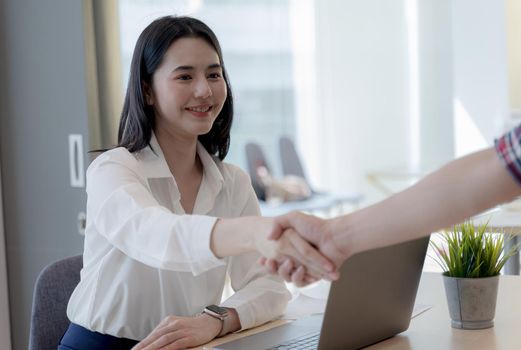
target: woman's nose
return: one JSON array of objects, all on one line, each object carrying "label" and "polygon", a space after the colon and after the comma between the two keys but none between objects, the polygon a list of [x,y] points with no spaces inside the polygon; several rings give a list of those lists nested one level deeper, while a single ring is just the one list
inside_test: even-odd
[{"label": "woman's nose", "polygon": [[206,98],[211,96],[212,95],[212,91],[210,86],[206,78],[202,79],[197,80],[195,85],[194,96],[197,98]]}]

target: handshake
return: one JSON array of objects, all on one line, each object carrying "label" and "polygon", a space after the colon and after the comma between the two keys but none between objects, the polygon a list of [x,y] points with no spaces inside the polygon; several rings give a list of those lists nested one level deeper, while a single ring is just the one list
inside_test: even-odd
[{"label": "handshake", "polygon": [[335,230],[335,221],[331,219],[324,219],[298,212],[293,212],[288,214],[272,218],[272,227],[267,234],[256,234],[255,239],[255,248],[262,256],[259,262],[271,273],[278,275],[286,281],[301,287],[314,282],[320,279],[335,280],[339,278],[338,269],[351,254],[346,248],[350,245],[343,244],[345,236],[340,237]]}]

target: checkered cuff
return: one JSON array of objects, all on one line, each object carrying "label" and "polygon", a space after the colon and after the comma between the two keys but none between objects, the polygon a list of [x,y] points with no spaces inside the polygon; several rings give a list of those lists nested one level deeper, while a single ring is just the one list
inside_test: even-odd
[{"label": "checkered cuff", "polygon": [[521,124],[504,135],[500,138],[495,140],[495,148],[498,155],[501,160],[510,173],[521,186]]}]

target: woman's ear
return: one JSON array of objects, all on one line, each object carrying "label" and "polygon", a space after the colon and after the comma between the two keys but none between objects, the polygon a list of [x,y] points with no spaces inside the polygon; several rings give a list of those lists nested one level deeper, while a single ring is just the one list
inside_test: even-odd
[{"label": "woman's ear", "polygon": [[154,103],[153,97],[153,93],[151,88],[149,84],[145,82],[142,82],[142,87],[145,97],[145,101],[147,105],[152,106]]}]

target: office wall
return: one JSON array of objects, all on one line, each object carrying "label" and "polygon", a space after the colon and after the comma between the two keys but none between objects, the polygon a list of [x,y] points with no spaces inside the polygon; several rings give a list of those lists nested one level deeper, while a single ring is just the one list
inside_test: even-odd
[{"label": "office wall", "polygon": [[361,190],[367,193],[364,180],[365,173],[371,169],[380,169],[406,164],[408,160],[408,139],[407,42],[406,28],[404,19],[405,13],[402,1],[379,1],[333,0],[329,1],[316,1],[316,49],[317,105],[316,128],[309,130],[305,138],[306,142],[300,144],[303,154],[309,155],[309,172],[317,187],[342,191]]},{"label": "office wall", "polygon": [[[460,156],[492,144],[494,138],[504,131],[509,113],[507,66],[506,27],[506,4],[504,0],[499,1],[479,0],[457,0],[452,2],[453,62],[455,113],[455,122],[460,123],[460,127],[456,127],[455,136],[457,140],[470,142],[456,144],[456,155]],[[462,124],[467,119],[470,123]]]},{"label": "office wall", "polygon": [[452,0],[418,0],[417,5],[418,37],[418,97],[420,126],[418,131],[420,153],[420,167],[423,172],[432,171],[453,158],[454,154],[453,87],[453,60],[451,6]]},{"label": "office wall", "polygon": [[315,1],[317,101],[316,120],[304,122],[310,127],[299,129],[299,143],[302,153],[306,155],[309,173],[318,187],[339,191],[360,190],[366,194],[370,203],[385,196],[366,181],[367,174],[377,172],[390,175],[424,173],[432,170],[455,157],[491,144],[494,137],[503,131],[508,113],[508,94],[506,60],[506,14],[505,1],[470,0],[400,0],[336,1]]},{"label": "office wall", "polygon": [[87,49],[87,19],[89,12],[89,2],[85,0],[3,0],[0,4],[0,49],[3,102],[0,107],[0,144],[6,251],[7,257],[12,340],[13,349],[27,349],[33,287],[37,274],[46,264],[64,257],[81,253],[83,241],[77,230],[77,214],[85,209],[85,188],[70,188],[69,173],[68,133],[83,134],[84,150],[90,148],[89,133],[89,116],[96,113],[91,104],[93,96],[92,67],[88,70],[88,58],[94,54],[93,50]]},{"label": "office wall", "polygon": [[507,0],[506,5],[507,26],[508,66],[509,91],[510,103],[510,108],[521,112],[521,19],[521,1],[517,0]]},{"label": "office wall", "polygon": [[[453,153],[452,130],[452,99],[450,9],[449,1],[413,1],[395,0],[339,1],[316,1],[316,41],[317,111],[314,127],[303,131],[300,144],[302,151],[309,159],[309,172],[319,187],[340,191],[362,191],[370,203],[385,196],[366,181],[367,174],[375,172],[409,174],[431,168],[451,158]],[[416,18],[409,18],[411,10]],[[416,57],[410,53],[415,50]]]}]

